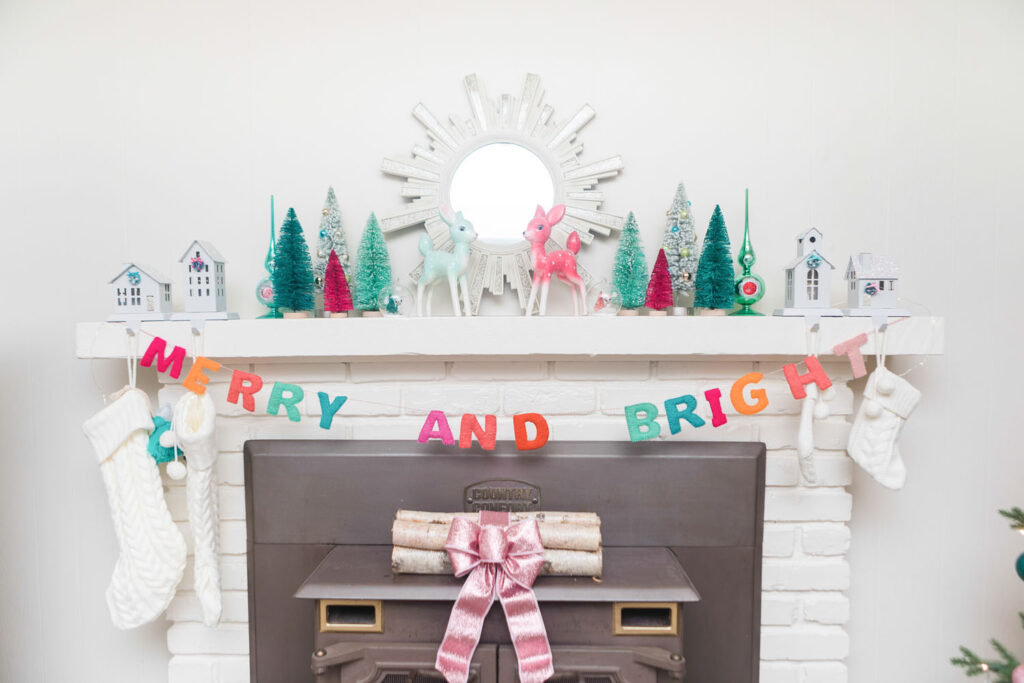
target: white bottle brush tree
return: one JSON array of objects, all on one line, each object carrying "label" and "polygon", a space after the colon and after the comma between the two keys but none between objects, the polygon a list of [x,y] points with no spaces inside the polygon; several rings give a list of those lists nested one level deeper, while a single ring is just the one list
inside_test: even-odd
[{"label": "white bottle brush tree", "polygon": [[333,187],[329,187],[322,211],[322,215],[319,227],[318,240],[314,262],[314,275],[316,286],[318,291],[323,289],[328,261],[333,250],[336,254],[342,266],[347,272],[350,266],[349,252],[342,224],[340,211]]},{"label": "white bottle brush tree", "polygon": [[686,305],[685,300],[692,297],[699,257],[691,203],[688,198],[684,184],[679,183],[670,208],[666,214],[666,227],[662,245],[668,262],[668,267],[672,282],[672,288],[677,305]]}]

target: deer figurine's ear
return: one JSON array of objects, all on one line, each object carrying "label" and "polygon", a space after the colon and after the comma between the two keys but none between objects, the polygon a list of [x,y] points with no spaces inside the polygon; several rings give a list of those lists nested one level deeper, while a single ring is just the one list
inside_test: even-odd
[{"label": "deer figurine's ear", "polygon": [[455,220],[453,214],[452,207],[446,203],[441,205],[439,210],[439,214],[442,220],[450,227],[452,226]]},{"label": "deer figurine's ear", "polygon": [[566,209],[565,205],[560,204],[555,206],[546,214],[546,219],[549,225],[553,225],[561,221],[564,216]]},{"label": "deer figurine's ear", "polygon": [[534,219],[543,218],[545,217],[545,212],[539,204],[536,208]]}]

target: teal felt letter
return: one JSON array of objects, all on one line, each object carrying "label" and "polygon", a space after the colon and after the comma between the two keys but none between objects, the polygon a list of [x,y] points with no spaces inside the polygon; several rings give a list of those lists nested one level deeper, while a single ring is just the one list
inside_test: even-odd
[{"label": "teal felt letter", "polygon": [[334,416],[347,400],[347,396],[339,396],[332,400],[329,399],[329,395],[324,392],[318,392],[318,398],[320,403],[321,411],[320,428],[327,430],[331,428]]},{"label": "teal felt letter", "polygon": [[300,412],[297,406],[303,399],[304,395],[303,389],[298,385],[281,382],[275,382],[267,406],[267,413],[271,415],[277,415],[281,406],[284,406],[289,420],[296,422],[300,421]]},{"label": "teal felt letter", "polygon": [[[640,403],[624,407],[630,439],[634,442],[656,438],[660,433],[660,426],[656,420],[658,413],[657,406],[651,403]],[[644,414],[643,418],[640,417],[640,412]]]},{"label": "teal felt letter", "polygon": [[[680,420],[684,419],[694,427],[697,428],[704,426],[705,422],[702,418],[694,414],[697,403],[696,398],[692,395],[684,395],[679,397],[667,400],[664,403],[667,418],[671,434],[676,434],[681,431]],[[685,410],[680,411],[677,407],[681,404],[685,405]]]}]

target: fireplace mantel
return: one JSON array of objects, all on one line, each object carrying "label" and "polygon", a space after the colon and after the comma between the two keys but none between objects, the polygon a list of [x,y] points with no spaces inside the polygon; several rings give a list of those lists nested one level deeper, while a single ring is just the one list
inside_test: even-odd
[{"label": "fireplace mantel", "polygon": [[[201,353],[214,358],[233,359],[359,360],[400,359],[470,360],[476,358],[550,360],[593,359],[649,360],[694,357],[722,357],[764,359],[776,357],[798,358],[807,354],[807,326],[802,318],[762,317],[506,317],[377,318],[209,321],[203,327]],[[944,319],[940,317],[911,317],[889,325],[885,347],[888,355],[938,355],[944,351]],[[128,350],[124,323],[78,323],[76,331],[76,350],[78,358],[124,358]],[[820,323],[820,354],[830,355],[832,346],[873,328],[871,318],[823,318]],[[193,332],[188,321],[143,322],[142,331],[192,350]],[[862,353],[874,354],[874,335],[870,334]]]}]

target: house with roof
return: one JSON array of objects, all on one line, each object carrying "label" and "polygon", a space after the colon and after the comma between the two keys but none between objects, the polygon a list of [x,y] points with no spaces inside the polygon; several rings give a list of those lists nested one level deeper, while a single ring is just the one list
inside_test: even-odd
[{"label": "house with roof", "polygon": [[838,309],[830,307],[831,274],[835,267],[823,255],[823,234],[816,228],[812,228],[797,237],[797,257],[785,267],[785,308],[776,310],[774,315],[785,316],[841,316],[842,312]]},{"label": "house with roof", "polygon": [[221,312],[226,310],[224,259],[216,248],[208,242],[194,239],[179,259],[183,274],[182,285],[185,297],[185,313],[202,313]]},{"label": "house with roof", "polygon": [[127,263],[110,282],[114,303],[114,312],[108,317],[108,321],[166,320],[171,312],[171,288],[170,281],[153,268],[134,263]]},{"label": "house with roof", "polygon": [[894,261],[886,256],[876,256],[867,252],[863,252],[850,258],[845,277],[847,284],[847,308],[844,313],[852,316],[884,313],[891,316],[910,315],[905,309],[899,307],[898,292],[899,270]]}]

